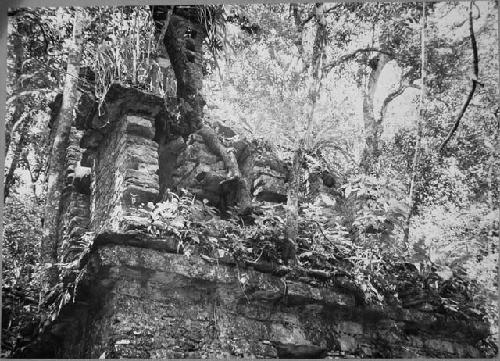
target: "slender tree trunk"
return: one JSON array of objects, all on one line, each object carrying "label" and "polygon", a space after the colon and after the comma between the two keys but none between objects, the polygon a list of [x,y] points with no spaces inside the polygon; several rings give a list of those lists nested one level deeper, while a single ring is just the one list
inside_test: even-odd
[{"label": "slender tree trunk", "polygon": [[[21,34],[15,34],[13,39],[13,43],[15,58],[15,84],[14,88],[16,93],[19,93],[22,89],[22,85],[19,80],[22,74],[22,66],[24,58],[23,40]],[[16,104],[12,120],[13,125],[11,129],[6,129],[5,155],[9,154],[8,153],[10,144],[15,134],[17,128],[22,120],[22,112],[24,107],[19,98],[15,100]],[[24,25],[20,24],[20,27],[24,28]]]},{"label": "slender tree trunk", "polygon": [[38,179],[38,175],[33,171],[28,157],[29,153],[27,150],[23,155],[23,159],[27,167],[28,171],[30,175],[30,187],[32,192],[32,196],[31,198],[34,204],[38,205],[39,203],[36,190],[36,183]]},{"label": "slender tree trunk", "polygon": [[409,238],[409,233],[411,218],[415,211],[415,195],[416,183],[418,172],[418,161],[420,153],[422,133],[422,129],[425,119],[425,98],[426,94],[425,83],[426,72],[425,74],[426,63],[425,44],[426,39],[425,34],[427,22],[426,15],[426,3],[423,1],[423,14],[421,20],[421,90],[419,108],[419,117],[417,121],[417,139],[415,147],[414,157],[413,157],[409,192],[408,197],[409,211],[404,230],[404,244],[408,246]]},{"label": "slender tree trunk", "polygon": [[287,195],[287,206],[285,232],[285,246],[282,253],[282,257],[284,260],[285,264],[288,264],[288,260],[296,261],[296,241],[298,234],[299,195],[301,172],[301,164],[303,160],[303,146],[301,142],[295,151],[290,176],[290,180]]},{"label": "slender tree trunk", "polygon": [[287,194],[287,204],[285,234],[285,246],[282,253],[282,257],[286,265],[291,258],[293,263],[299,263],[296,257],[298,230],[299,200],[300,184],[305,147],[311,146],[313,142],[312,135],[313,121],[314,113],[321,85],[323,53],[327,40],[327,36],[326,21],[324,15],[324,7],[322,3],[317,3],[315,7],[315,17],[317,28],[314,41],[310,69],[311,75],[314,80],[312,86],[309,90],[309,98],[311,101],[311,109],[307,121],[306,133],[299,141],[295,150],[294,155]]},{"label": "slender tree trunk", "polygon": [[137,17],[138,19],[138,14],[136,9],[134,9],[134,24],[135,38],[136,42],[133,51],[132,50],[133,56],[133,65],[132,84],[137,85],[138,66],[139,60],[139,58],[138,60],[140,48],[139,50],[139,33],[138,24]]},{"label": "slender tree trunk", "polygon": [[30,124],[29,119],[25,119],[24,124],[20,131],[20,137],[12,153],[12,159],[9,166],[7,173],[6,171],[4,186],[4,200],[9,196],[11,188],[14,182],[14,174],[20,159],[21,161],[23,151],[25,147],[27,141],[29,128]]},{"label": "slender tree trunk", "polygon": [[488,183],[487,199],[490,209],[496,209],[498,200],[495,199],[495,192],[494,188],[495,182],[498,178],[498,169],[494,166],[496,165],[500,149],[500,112],[497,112],[496,116],[495,114],[496,126],[494,140],[493,145],[490,150],[490,156],[488,162],[488,166],[489,166],[487,179]]},{"label": "slender tree trunk", "polygon": [[294,19],[295,24],[296,28],[296,37],[295,44],[297,47],[299,51],[299,55],[302,56],[303,54],[303,45],[302,40],[304,25],[301,19],[301,12],[299,9],[299,5],[296,3],[291,3],[290,6],[290,10]]},{"label": "slender tree trunk", "polygon": [[48,266],[45,282],[45,287],[49,287],[55,284],[58,278],[58,272],[56,267],[58,247],[58,235],[61,195],[64,184],[64,179],[68,141],[73,120],[73,110],[77,101],[77,84],[79,72],[81,52],[80,48],[82,27],[80,14],[76,13],[73,25],[73,37],[71,42],[68,47],[68,59],[65,79],[63,89],[63,95],[62,106],[58,115],[54,141],[52,145],[47,172],[47,196],[45,210],[45,226],[43,231],[43,235],[41,251],[41,260]]},{"label": "slender tree trunk", "polygon": [[381,132],[381,124],[382,118],[376,117],[373,104],[375,92],[383,69],[390,60],[388,56],[384,54],[380,54],[370,65],[372,69],[370,73],[367,86],[363,91],[363,116],[365,135],[365,144],[361,161],[361,166],[364,170],[366,174],[372,173],[380,155],[379,145]]},{"label": "slender tree trunk", "polygon": [[[5,156],[6,154],[5,165],[9,167],[6,171],[4,181],[4,201],[8,197],[14,178],[14,173],[19,161],[29,127],[27,118],[23,116],[23,105],[18,97],[15,101],[15,108],[12,120],[13,125],[9,132],[6,128]],[[15,84],[14,88],[17,94],[21,91],[22,86],[19,80],[22,74],[22,64],[24,60],[24,56],[22,38],[21,34],[16,34],[13,40],[15,59]],[[16,133],[19,134],[18,140],[13,150],[10,148],[15,139]],[[19,126],[21,126],[21,130],[18,131]]]}]

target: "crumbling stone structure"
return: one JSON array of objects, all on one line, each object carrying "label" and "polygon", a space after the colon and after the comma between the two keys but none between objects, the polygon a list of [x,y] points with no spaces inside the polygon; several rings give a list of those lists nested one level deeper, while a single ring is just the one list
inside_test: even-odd
[{"label": "crumbling stone structure", "polygon": [[[64,308],[56,321],[46,331],[37,351],[29,356],[68,358],[210,358],[219,357],[300,358],[343,357],[347,356],[403,358],[416,357],[486,357],[480,346],[488,332],[488,325],[478,320],[460,321],[439,312],[424,301],[399,305],[367,306],[357,288],[340,275],[329,275],[334,280],[327,285],[322,278],[301,275],[284,277],[275,269],[221,260],[214,262],[195,255],[182,255],[182,246],[176,239],[155,237],[143,232],[149,221],[146,203],[158,201],[161,185],[172,189],[177,185],[187,188],[217,206],[221,206],[220,182],[225,176],[224,164],[203,144],[203,139],[195,134],[187,140],[176,138],[160,148],[155,139],[158,118],[169,116],[163,100],[134,89],[113,86],[107,96],[105,109],[100,113],[92,102],[81,111],[71,139],[68,185],[63,212],[62,232],[68,244],[84,232],[92,231],[95,235],[92,251],[85,261],[87,276],[81,283],[76,300]],[[236,137],[220,130],[221,140],[232,142],[239,158],[249,158],[251,166],[247,173],[254,197],[277,202],[286,202],[286,170],[273,155],[272,150],[242,143],[238,146]]]}]

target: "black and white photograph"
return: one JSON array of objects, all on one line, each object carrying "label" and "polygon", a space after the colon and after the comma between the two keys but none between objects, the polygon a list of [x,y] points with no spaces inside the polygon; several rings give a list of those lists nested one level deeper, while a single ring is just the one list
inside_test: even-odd
[{"label": "black and white photograph", "polygon": [[1,83],[5,96],[3,186],[1,358],[16,359],[326,359],[497,358],[499,343],[498,259],[500,210],[499,0],[388,2],[369,1],[305,2],[221,1],[142,1],[35,5],[28,1],[6,7],[2,29],[5,76]]}]

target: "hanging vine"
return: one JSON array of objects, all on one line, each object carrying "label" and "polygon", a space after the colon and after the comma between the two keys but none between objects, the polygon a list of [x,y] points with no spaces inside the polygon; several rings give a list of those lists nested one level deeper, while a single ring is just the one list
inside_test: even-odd
[{"label": "hanging vine", "polygon": [[440,152],[443,152],[449,142],[457,130],[459,126],[460,122],[466,111],[473,97],[478,85],[482,85],[479,81],[479,60],[478,53],[477,44],[474,32],[473,23],[473,16],[472,9],[474,5],[474,1],[471,1],[469,7],[469,31],[472,50],[473,56],[473,69],[472,80],[471,88],[467,97],[460,111],[456,117],[453,127],[450,130],[447,136],[443,142],[440,147]]}]

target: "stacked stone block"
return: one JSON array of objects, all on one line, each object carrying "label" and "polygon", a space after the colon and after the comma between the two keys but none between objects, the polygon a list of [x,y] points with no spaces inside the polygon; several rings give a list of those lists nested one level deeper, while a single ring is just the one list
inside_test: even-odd
[{"label": "stacked stone block", "polygon": [[[200,199],[207,199],[212,206],[223,208],[225,192],[220,186],[221,183],[228,180],[228,171],[221,157],[213,153],[205,143],[204,138],[196,132],[191,134],[186,143],[179,138],[163,146],[160,156],[163,176],[165,180],[167,187],[173,189],[184,188],[188,189]],[[256,144],[240,138],[234,135],[231,139],[224,137],[228,132],[216,124],[212,126],[218,135],[221,142],[227,149],[234,150],[242,175],[250,186],[250,190],[257,201],[286,202],[286,185],[287,171],[275,153],[265,147],[263,142]]]},{"label": "stacked stone block", "polygon": [[90,168],[81,166],[81,151],[79,143],[83,135],[82,131],[72,127],[70,133],[66,163],[66,172],[65,187],[62,194],[59,228],[59,239],[61,240],[58,253],[61,262],[71,262],[78,254],[81,250],[81,237],[87,230],[90,218]]},{"label": "stacked stone block", "polygon": [[125,231],[131,228],[140,228],[146,225],[148,221],[148,213],[143,209],[147,203],[156,201],[159,191],[158,172],[158,144],[153,140],[154,134],[154,120],[130,114],[125,114],[116,124],[114,129],[101,141],[94,156],[92,196],[92,211],[91,230],[97,233],[108,231],[115,232]]},{"label": "stacked stone block", "polygon": [[[122,245],[101,246],[93,256],[95,263],[101,265],[102,270],[92,281],[93,290],[89,297],[95,305],[84,337],[74,337],[80,341],[80,349],[86,351],[80,355],[61,353],[60,357],[151,358],[314,358],[318,357],[337,358],[356,357],[381,358],[454,357],[464,358],[485,356],[477,346],[487,333],[486,324],[455,320],[444,315],[393,306],[383,307],[360,305],[351,291],[339,287],[315,285],[296,280],[287,280],[257,271],[207,263],[199,258]],[[73,350],[74,344],[69,344],[64,347]]]}]

